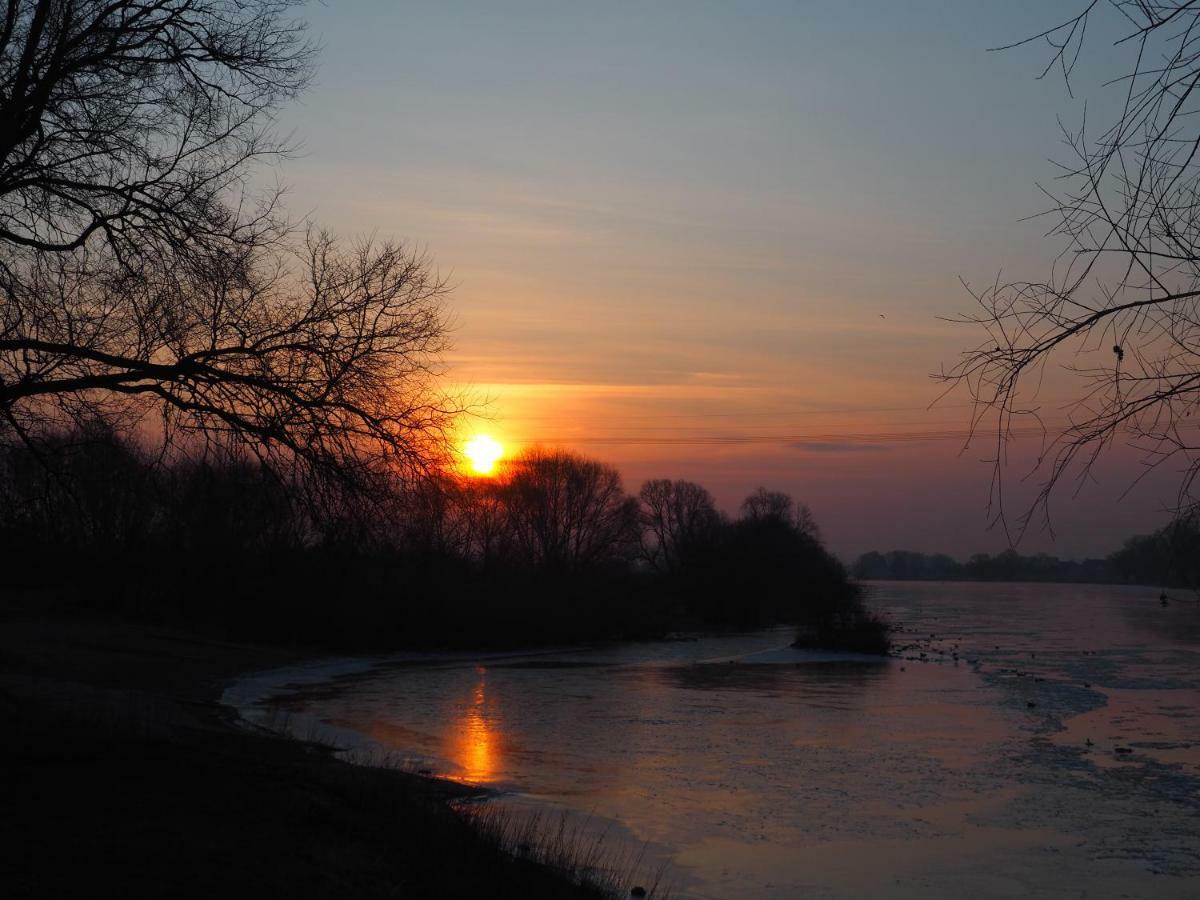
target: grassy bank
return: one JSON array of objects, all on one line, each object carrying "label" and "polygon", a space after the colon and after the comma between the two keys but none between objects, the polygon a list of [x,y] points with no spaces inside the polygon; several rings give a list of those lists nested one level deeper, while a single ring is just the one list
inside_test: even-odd
[{"label": "grassy bank", "polygon": [[570,845],[548,852],[513,854],[506,847],[514,832],[483,826],[454,811],[450,802],[468,792],[465,788],[396,771],[349,766],[331,757],[323,748],[245,731],[216,702],[224,683],[238,673],[299,661],[301,653],[211,640],[186,632],[69,616],[27,618],[10,608],[4,612],[0,634],[0,763],[6,772],[5,815],[0,818],[0,878],[6,897],[102,896],[443,897],[598,898],[611,895],[612,885],[578,885],[588,860],[573,859]]}]

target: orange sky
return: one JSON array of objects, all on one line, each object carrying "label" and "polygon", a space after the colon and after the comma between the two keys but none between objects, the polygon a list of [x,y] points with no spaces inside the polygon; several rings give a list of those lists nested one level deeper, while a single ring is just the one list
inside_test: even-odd
[{"label": "orange sky", "polygon": [[[983,49],[1042,22],[1043,12],[981,2],[873,3],[870,13],[765,1],[743,15],[735,4],[618,4],[595,8],[533,3],[519,15],[485,6],[429,3],[307,10],[324,49],[314,89],[284,117],[304,151],[282,168],[291,208],[352,237],[375,233],[424,247],[450,282],[455,348],[447,359],[449,385],[488,401],[486,430],[511,446],[564,443],[619,465],[631,491],[646,477],[690,477],[709,486],[728,510],[758,485],[789,491],[812,506],[833,548],[842,555],[900,547],[965,554],[1005,547],[1005,537],[987,529],[988,447],[961,452],[968,414],[961,395],[930,411],[939,389],[928,376],[977,337],[938,318],[968,312],[971,300],[959,280],[990,284],[998,272],[1041,277],[1058,248],[1043,239],[1043,223],[1020,221],[1045,203],[1036,185],[1057,152],[1057,116],[1078,109],[1057,84],[1034,80],[1036,53],[987,54]],[[1060,503],[1058,538],[1037,532],[1021,546],[1070,556],[1108,553],[1127,535],[1161,525],[1169,478],[1121,500],[1139,468],[1129,453],[1115,455],[1084,494]],[[1050,419],[1063,418],[1050,396]]]}]

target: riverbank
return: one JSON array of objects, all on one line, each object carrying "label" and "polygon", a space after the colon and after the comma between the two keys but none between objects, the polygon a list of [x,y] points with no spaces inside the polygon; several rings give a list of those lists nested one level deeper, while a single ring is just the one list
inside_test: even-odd
[{"label": "riverbank", "polygon": [[5,849],[0,875],[7,897],[116,896],[214,897],[223,894],[302,897],[602,897],[600,890],[579,887],[555,870],[513,857],[451,810],[447,802],[470,792],[466,788],[397,771],[350,766],[332,757],[325,748],[244,730],[218,702],[224,684],[241,673],[297,663],[311,656],[303,651],[233,643],[186,631],[70,614],[35,616],[9,597],[0,612],[0,763],[6,772],[5,815],[0,818],[0,839]]},{"label": "riverbank", "polygon": [[696,640],[618,643],[515,656],[448,654],[281,689],[293,676],[246,690],[237,701],[255,720],[291,722],[302,736],[329,728],[362,736],[366,755],[389,755],[504,792],[500,805],[529,803],[600,823],[617,847],[644,847],[652,870],[664,861],[674,897],[851,898],[1064,897],[1200,897],[1196,844],[1200,732],[1200,604],[1159,602],[1157,589],[1026,585],[893,585],[872,594],[871,606],[904,625],[899,641],[915,645],[893,660],[791,649],[789,629],[695,636]]}]

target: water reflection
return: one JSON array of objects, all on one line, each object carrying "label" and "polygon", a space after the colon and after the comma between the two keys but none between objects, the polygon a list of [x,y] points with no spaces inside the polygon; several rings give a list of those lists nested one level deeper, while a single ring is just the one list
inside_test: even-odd
[{"label": "water reflection", "polygon": [[494,781],[500,764],[499,734],[495,724],[489,717],[487,690],[487,669],[483,666],[477,667],[478,679],[468,699],[457,704],[461,711],[453,725],[446,733],[447,742],[444,756],[458,767],[458,771],[450,773],[450,777],[470,784],[488,785]]},{"label": "water reflection", "polygon": [[720,691],[727,690],[778,693],[783,691],[804,692],[810,695],[831,692],[850,698],[891,675],[888,664],[874,661],[864,663],[848,661],[789,665],[742,664],[737,662],[707,663],[668,667],[656,672],[676,687],[695,690]]},{"label": "water reflection", "polygon": [[787,631],[470,660],[454,657],[375,671],[368,677],[303,691],[288,704],[291,711],[368,735],[377,745],[419,756],[421,766],[503,791],[498,803],[535,802],[620,824],[635,850],[645,843],[671,858],[672,896],[699,898],[882,897],[1035,896],[1144,896],[1151,872],[1156,896],[1200,897],[1200,859],[1193,850],[1200,807],[1200,653],[1195,645],[1200,606],[1174,601],[1165,609],[1144,589],[1054,585],[903,585],[875,585],[871,601],[907,627],[902,639],[929,656],[872,664],[820,658],[790,650]]},{"label": "water reflection", "polygon": [[1200,597],[1184,592],[1175,592],[1165,608],[1161,605],[1153,591],[1148,590],[1119,607],[1119,612],[1124,622],[1132,629],[1167,641],[1195,645],[1200,643]]}]

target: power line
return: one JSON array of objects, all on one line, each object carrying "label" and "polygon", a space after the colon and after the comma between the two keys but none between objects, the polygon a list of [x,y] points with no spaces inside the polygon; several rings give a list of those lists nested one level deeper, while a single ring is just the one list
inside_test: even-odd
[{"label": "power line", "polygon": [[[638,435],[589,435],[518,437],[526,443],[557,444],[646,445],[713,445],[786,444],[851,444],[874,445],[892,443],[911,443],[945,441],[966,441],[973,437],[992,437],[992,432],[980,430],[973,433],[966,429],[945,429],[928,431],[900,431],[857,433],[734,434],[726,435],[664,436]],[[1010,428],[1006,433],[1011,436],[1052,436],[1056,429],[1031,426]]]},{"label": "power line", "polygon": [[[930,412],[932,407],[924,406],[896,406],[894,407],[838,407],[822,409],[794,410],[781,412],[777,410],[769,411],[704,412],[680,413],[638,413],[622,414],[621,418],[625,420],[651,419],[657,421],[667,419],[692,419],[758,417],[790,418],[800,416],[810,417],[814,416],[875,413],[886,412]],[[509,423],[518,422],[561,419],[561,415],[549,413],[508,416],[497,416],[496,421]],[[938,404],[935,408],[939,410],[952,409],[971,409],[974,405],[967,403],[962,404]]]}]

